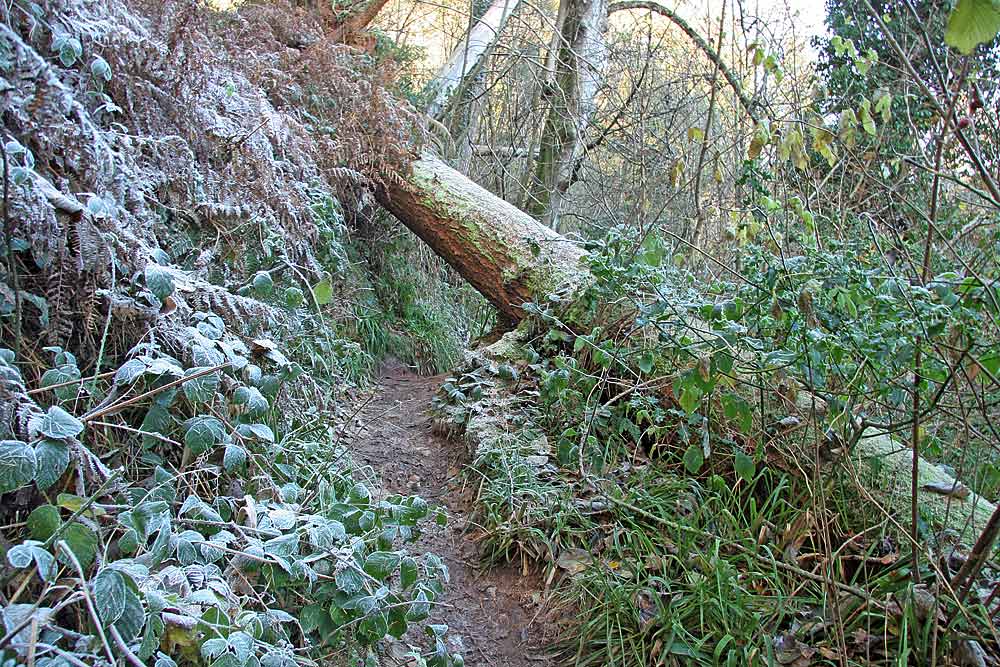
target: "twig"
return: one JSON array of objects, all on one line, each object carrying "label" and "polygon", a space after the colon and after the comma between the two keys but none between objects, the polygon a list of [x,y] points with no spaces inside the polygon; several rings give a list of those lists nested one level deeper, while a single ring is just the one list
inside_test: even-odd
[{"label": "twig", "polygon": [[189,376],[178,378],[171,382],[143,393],[130,399],[117,403],[111,405],[91,413],[87,414],[80,418],[82,422],[90,422],[107,415],[117,412],[126,407],[142,400],[161,393],[173,387],[229,367],[232,363],[226,362],[219,365],[204,369]]},{"label": "twig", "polygon": [[128,662],[132,664],[135,667],[146,667],[144,663],[133,653],[124,640],[116,626],[113,624],[109,626],[109,630],[115,643],[124,654]]},{"label": "twig", "polygon": [[84,596],[87,608],[94,622],[95,628],[105,650],[110,663],[114,665],[116,661],[104,631],[102,622],[97,612],[93,601],[87,588],[87,581],[82,567],[76,556],[64,540],[59,540],[57,544],[57,548],[63,551],[71,562],[76,570],[80,578],[81,590]]}]

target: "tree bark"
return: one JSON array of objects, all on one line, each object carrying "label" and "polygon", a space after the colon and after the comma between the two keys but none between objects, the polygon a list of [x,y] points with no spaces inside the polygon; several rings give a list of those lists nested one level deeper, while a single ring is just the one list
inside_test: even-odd
[{"label": "tree bark", "polygon": [[608,56],[605,38],[608,9],[607,0],[563,0],[560,7],[561,26],[552,87],[548,94],[550,106],[543,131],[533,185],[528,202],[528,210],[550,228],[558,229],[565,196],[571,184],[575,165],[583,154],[585,133],[595,113],[597,93],[601,85]]},{"label": "tree bark", "polygon": [[343,42],[351,36],[365,29],[376,17],[383,8],[387,4],[388,0],[369,0],[366,6],[359,11],[348,16],[335,30],[332,39],[338,42]]},{"label": "tree bark", "polygon": [[453,94],[467,77],[477,69],[498,39],[507,20],[520,4],[520,0],[493,0],[492,4],[478,20],[452,54],[449,60],[436,75],[430,85],[436,92],[434,98],[428,106],[427,112],[432,118],[439,119]]},{"label": "tree bark", "polygon": [[387,184],[377,195],[381,204],[397,217],[507,317],[518,321],[524,316],[523,305],[563,286],[578,287],[587,276],[579,262],[583,254],[574,244],[512,205],[494,195],[431,155],[425,155],[412,164],[411,172],[406,180],[389,179]]}]

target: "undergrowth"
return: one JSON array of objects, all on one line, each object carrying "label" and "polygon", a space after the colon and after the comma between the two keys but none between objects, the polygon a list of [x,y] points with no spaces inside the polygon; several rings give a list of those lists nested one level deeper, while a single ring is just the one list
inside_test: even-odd
[{"label": "undergrowth", "polygon": [[[962,522],[969,505],[955,498],[949,506],[958,530],[927,510],[920,530],[927,542],[915,584],[905,521],[891,503],[891,492],[857,473],[859,464],[876,470],[889,463],[850,453],[868,427],[847,417],[866,395],[865,414],[871,423],[892,419],[893,396],[896,364],[907,357],[893,353],[918,334],[906,332],[913,302],[925,310],[923,326],[976,326],[983,291],[953,295],[951,285],[913,293],[909,300],[891,300],[900,289],[854,260],[819,252],[795,260],[775,257],[762,249],[741,284],[714,283],[705,293],[689,288],[684,274],[666,263],[659,243],[614,233],[590,246],[588,261],[595,282],[577,301],[527,304],[532,317],[445,382],[434,404],[443,426],[463,433],[474,451],[472,474],[479,493],[479,518],[489,556],[498,561],[525,558],[540,563],[546,579],[557,577],[555,600],[570,611],[561,655],[572,663],[625,665],[928,664],[934,656],[961,656],[971,643],[993,646],[993,566],[980,572],[969,597],[955,595],[950,585],[976,535]],[[580,325],[587,321],[614,323],[600,329]],[[989,359],[989,341],[978,353]],[[764,283],[769,299],[754,290]]]}]

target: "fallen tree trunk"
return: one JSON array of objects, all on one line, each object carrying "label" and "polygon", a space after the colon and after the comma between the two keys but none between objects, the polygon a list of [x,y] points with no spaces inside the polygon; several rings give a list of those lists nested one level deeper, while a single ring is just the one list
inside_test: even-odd
[{"label": "fallen tree trunk", "polygon": [[389,185],[377,194],[381,204],[398,218],[471,284],[505,316],[518,322],[523,316],[523,305],[563,285],[571,288],[580,285],[587,275],[580,265],[582,253],[574,244],[507,202],[497,197],[432,156],[426,155],[413,163],[407,180]]},{"label": "fallen tree trunk", "polygon": [[[543,300],[548,294],[559,291],[571,302],[573,294],[580,294],[594,280],[582,262],[585,254],[572,242],[431,156],[425,155],[412,164],[409,176],[402,179],[392,179],[377,195],[381,203],[490,301],[505,317],[515,322],[525,318],[524,303]],[[910,485],[913,456],[907,445],[889,435],[868,428],[844,461],[847,470],[854,470],[861,489],[872,490],[898,526],[909,525]],[[998,507],[964,487],[938,467],[920,458],[918,501],[928,519],[959,534],[963,543],[972,544]],[[608,324],[602,321],[575,321],[588,334],[591,327]],[[799,411],[809,417],[812,401],[804,401]],[[711,328],[691,321],[703,334]],[[510,340],[500,347],[509,349]]]}]

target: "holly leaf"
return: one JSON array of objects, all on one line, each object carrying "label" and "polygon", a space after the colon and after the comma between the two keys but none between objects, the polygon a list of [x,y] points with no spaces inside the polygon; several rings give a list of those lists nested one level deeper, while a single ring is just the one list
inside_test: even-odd
[{"label": "holly leaf", "polygon": [[966,55],[971,54],[976,47],[980,44],[992,41],[1000,30],[1000,0],[959,0],[950,16],[945,34],[945,42]]}]

